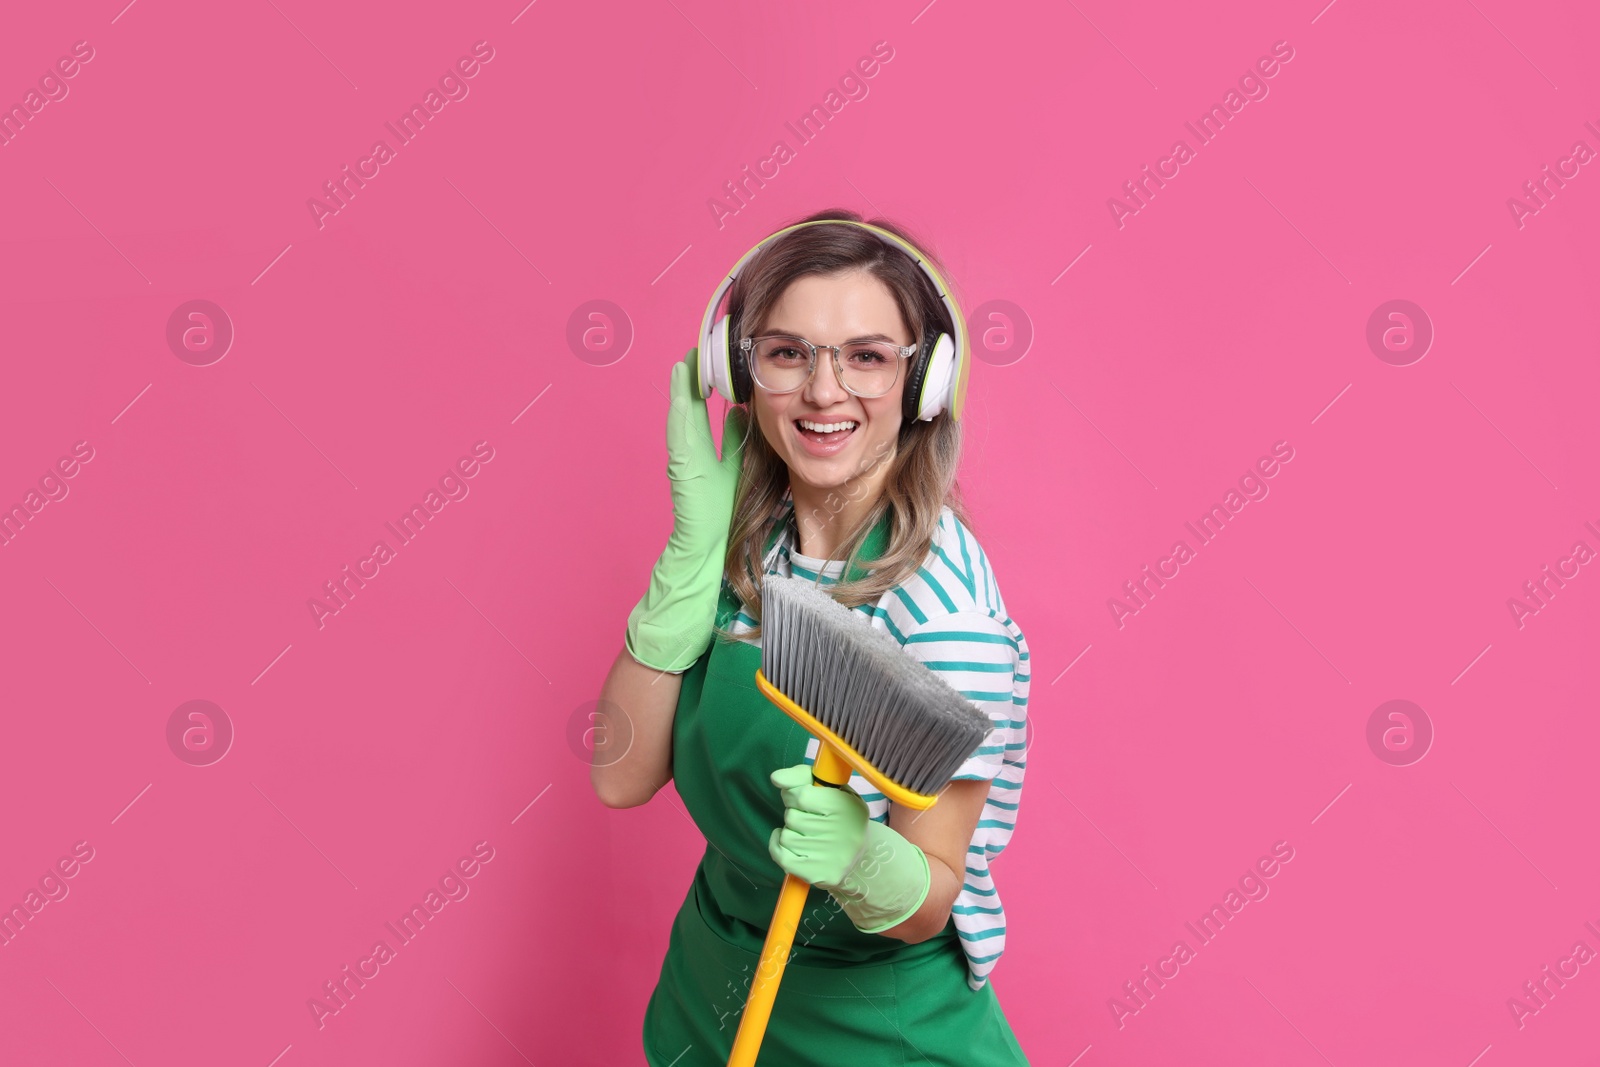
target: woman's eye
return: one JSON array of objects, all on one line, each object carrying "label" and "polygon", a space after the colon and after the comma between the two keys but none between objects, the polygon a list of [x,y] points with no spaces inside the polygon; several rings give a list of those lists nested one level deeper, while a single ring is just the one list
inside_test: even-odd
[{"label": "woman's eye", "polygon": [[864,366],[880,366],[888,362],[888,357],[880,351],[872,349],[865,349],[851,353],[849,359],[854,363]]}]

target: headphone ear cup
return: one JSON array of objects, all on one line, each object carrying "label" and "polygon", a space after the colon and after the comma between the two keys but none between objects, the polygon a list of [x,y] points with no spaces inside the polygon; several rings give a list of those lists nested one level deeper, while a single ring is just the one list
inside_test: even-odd
[{"label": "headphone ear cup", "polygon": [[944,411],[952,411],[952,418],[959,417],[952,409],[952,391],[955,367],[955,342],[948,334],[940,333],[923,367],[922,398],[918,418],[930,420]]},{"label": "headphone ear cup", "polygon": [[903,417],[908,421],[929,420],[945,409],[946,401],[947,369],[954,346],[949,336],[941,332],[912,360],[903,396]]},{"label": "headphone ear cup", "polygon": [[[749,396],[749,387],[746,374],[742,374],[743,368],[741,360],[730,358],[729,332],[731,319],[725,314],[714,324],[709,332],[705,349],[701,354],[702,373],[721,395],[732,403],[743,403]],[[709,396],[709,390],[702,389],[702,395]]]}]

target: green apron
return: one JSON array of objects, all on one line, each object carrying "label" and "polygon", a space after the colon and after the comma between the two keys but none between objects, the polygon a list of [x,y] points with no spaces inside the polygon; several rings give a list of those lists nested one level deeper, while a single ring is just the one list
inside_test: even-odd
[{"label": "green apron", "polygon": [[[768,775],[779,768],[807,762],[808,732],[756,690],[753,677],[762,660],[760,645],[719,637],[684,675],[673,730],[673,773],[676,790],[709,843],[670,931],[667,953],[645,1013],[642,1041],[650,1067],[725,1067],[785,873],[768,854],[768,837],[784,820],[784,804]],[[760,1049],[759,1067],[895,1067],[906,1063],[958,1067],[1014,1067],[1027,1062],[989,983],[976,993],[966,986],[967,966],[952,917],[938,936],[916,944],[858,931],[829,892],[811,887]],[[716,623],[725,628],[739,608],[738,598],[725,580]],[[860,559],[877,559],[887,538],[887,518],[866,539]]]}]

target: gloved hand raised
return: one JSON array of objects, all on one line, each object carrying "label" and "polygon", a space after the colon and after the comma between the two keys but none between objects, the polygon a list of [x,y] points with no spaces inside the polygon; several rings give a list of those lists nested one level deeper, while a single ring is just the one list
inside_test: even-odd
[{"label": "gloved hand raised", "polygon": [[730,408],[724,420],[723,453],[719,460],[708,426],[708,404],[694,390],[692,367],[699,355],[695,348],[671,368],[667,428],[668,473],[674,517],[674,528],[653,570],[648,589],[628,616],[626,646],[634,660],[658,670],[680,672],[692,665],[710,644],[722,579],[726,549],[746,429],[742,409]]},{"label": "gloved hand raised", "polygon": [[774,829],[769,839],[769,854],[783,870],[830,892],[862,933],[879,933],[901,923],[919,910],[932,884],[925,852],[886,824],[870,819],[865,801],[852,789],[813,784],[811,765],[803,763],[773,771],[769,780],[781,790],[785,808],[784,825]]}]

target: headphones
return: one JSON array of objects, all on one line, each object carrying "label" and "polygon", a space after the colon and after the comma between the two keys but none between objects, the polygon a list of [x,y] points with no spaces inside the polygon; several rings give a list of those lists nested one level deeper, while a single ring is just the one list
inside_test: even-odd
[{"label": "headphones", "polygon": [[812,225],[852,225],[869,231],[885,243],[907,253],[932,282],[954,325],[955,336],[940,332],[934,337],[925,336],[918,352],[911,359],[903,396],[903,416],[907,421],[928,420],[947,410],[952,421],[961,418],[970,364],[966,324],[944,280],[913,245],[881,227],[848,219],[823,219],[799,223],[777,231],[748,251],[719,285],[706,310],[700,329],[695,387],[701,400],[708,398],[713,388],[732,404],[744,404],[752,397],[753,385],[746,360],[740,358],[735,339],[729,337],[731,315],[725,311],[717,318],[718,311],[740,271],[767,244],[788,232]]}]

